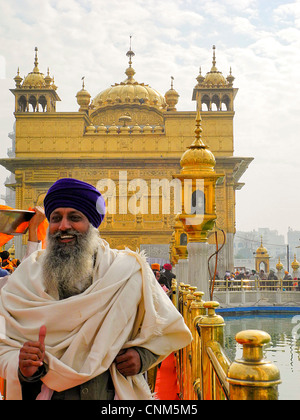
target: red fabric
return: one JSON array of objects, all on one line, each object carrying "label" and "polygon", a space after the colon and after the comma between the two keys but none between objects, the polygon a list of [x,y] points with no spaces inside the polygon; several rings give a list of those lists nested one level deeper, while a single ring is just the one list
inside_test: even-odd
[{"label": "red fabric", "polygon": [[162,363],[160,368],[158,369],[157,374],[155,390],[156,395],[158,400],[179,400],[179,389],[177,380],[176,363],[174,354],[173,353],[167,357]]}]

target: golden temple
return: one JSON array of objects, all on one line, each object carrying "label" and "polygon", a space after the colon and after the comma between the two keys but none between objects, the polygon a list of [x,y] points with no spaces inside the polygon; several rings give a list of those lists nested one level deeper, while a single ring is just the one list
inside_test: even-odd
[{"label": "golden temple", "polygon": [[[15,192],[15,207],[25,209],[41,203],[48,188],[58,179],[64,177],[74,177],[104,188],[110,205],[101,228],[101,235],[115,248],[129,247],[133,249],[145,249],[150,258],[163,262],[169,261],[169,246],[174,229],[176,213],[174,175],[180,173],[180,161],[184,153],[194,141],[196,113],[200,111],[205,142],[215,158],[215,173],[220,176],[216,186],[216,204],[217,226],[226,232],[227,241],[219,256],[219,271],[233,270],[233,242],[235,231],[235,215],[236,193],[244,184],[239,181],[253,158],[234,156],[234,100],[238,90],[233,86],[234,78],[231,73],[225,78],[216,66],[216,54],[214,45],[212,67],[204,77],[200,71],[192,93],[192,100],[196,102],[196,110],[179,112],[176,108],[180,95],[174,88],[174,81],[171,77],[171,87],[163,95],[148,85],[137,81],[133,64],[134,53],[130,47],[127,56],[129,60],[125,80],[108,87],[92,98],[83,81],[82,89],[76,93],[78,112],[56,112],[56,102],[60,100],[53,78],[40,72],[37,47],[35,51],[34,68],[23,80],[18,73],[14,79],[16,88],[10,90],[15,97],[15,138],[13,146],[14,155],[0,160],[0,164],[15,175],[14,182],[7,182],[6,186]],[[207,239],[211,244],[216,240],[213,230]]]}]

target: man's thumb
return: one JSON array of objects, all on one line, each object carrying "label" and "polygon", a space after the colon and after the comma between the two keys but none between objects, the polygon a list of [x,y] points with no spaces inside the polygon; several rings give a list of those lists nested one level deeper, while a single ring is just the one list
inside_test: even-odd
[{"label": "man's thumb", "polygon": [[46,326],[44,325],[40,327],[39,334],[39,341],[43,346],[44,344],[46,333]]}]

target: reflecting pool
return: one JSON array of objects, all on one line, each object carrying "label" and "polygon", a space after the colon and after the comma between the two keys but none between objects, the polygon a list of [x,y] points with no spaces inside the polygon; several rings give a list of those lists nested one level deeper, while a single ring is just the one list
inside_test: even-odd
[{"label": "reflecting pool", "polygon": [[231,361],[242,357],[242,346],[235,341],[235,335],[242,330],[251,329],[256,329],[265,331],[271,335],[271,341],[265,348],[264,357],[273,363],[279,368],[282,382],[279,386],[279,400],[300,400],[300,314],[252,315],[229,316],[222,314],[225,321],[225,346],[226,352]]}]

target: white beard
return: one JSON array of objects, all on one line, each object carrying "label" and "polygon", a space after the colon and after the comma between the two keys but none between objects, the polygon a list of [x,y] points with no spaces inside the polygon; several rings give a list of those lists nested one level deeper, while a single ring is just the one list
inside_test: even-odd
[{"label": "white beard", "polygon": [[99,231],[90,224],[89,230],[83,234],[71,229],[62,234],[68,233],[76,236],[76,242],[72,245],[59,243],[57,238],[61,235],[61,232],[57,232],[53,235],[47,234],[47,245],[45,257],[43,264],[43,269],[44,283],[46,292],[56,299],[64,299],[82,292],[91,285],[93,276],[94,260],[100,241]]}]

